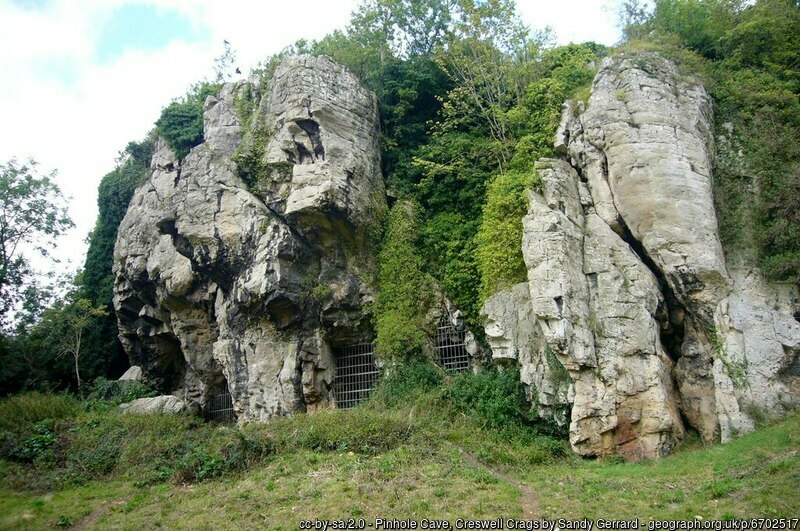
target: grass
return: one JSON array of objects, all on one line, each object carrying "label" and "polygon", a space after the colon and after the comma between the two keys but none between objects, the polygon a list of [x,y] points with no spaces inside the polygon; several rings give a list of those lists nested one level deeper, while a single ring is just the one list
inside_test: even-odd
[{"label": "grass", "polygon": [[[436,387],[433,377],[424,390],[394,384],[377,393],[372,402],[349,411],[330,411],[245,426],[242,430],[205,424],[189,417],[124,415],[111,411],[77,413],[54,427],[55,447],[53,459],[27,462],[8,457],[0,462],[0,529],[42,529],[74,526],[86,529],[296,529],[301,520],[348,518],[415,518],[576,518],[715,519],[800,515],[800,500],[794,490],[800,482],[800,413],[727,444],[704,448],[694,440],[669,458],[636,464],[578,458],[567,451],[564,442],[531,430],[491,424],[479,414],[447,406],[448,396],[470,389],[487,400],[480,407],[490,410],[495,399],[487,390],[493,378],[453,383],[446,377]],[[96,455],[90,449],[105,448]]]},{"label": "grass", "polygon": [[58,420],[74,416],[80,409],[80,401],[66,394],[48,394],[37,392],[31,392],[14,396],[4,400],[0,401],[0,430],[18,430],[28,425],[47,419]]},{"label": "grass", "polygon": [[553,465],[522,476],[538,492],[547,493],[547,500],[542,505],[543,514],[593,518],[612,516],[620,518],[693,519],[697,516],[707,519],[724,519],[800,515],[800,499],[795,492],[800,480],[800,416],[796,413],[783,421],[723,445],[684,448],[668,458],[636,464],[595,461]]}]

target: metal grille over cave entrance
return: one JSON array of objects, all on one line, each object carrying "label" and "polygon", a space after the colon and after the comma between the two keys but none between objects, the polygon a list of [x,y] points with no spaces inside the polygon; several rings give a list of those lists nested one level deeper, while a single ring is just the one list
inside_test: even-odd
[{"label": "metal grille over cave entrance", "polygon": [[449,315],[445,314],[440,321],[437,331],[435,351],[438,363],[447,370],[458,372],[463,372],[469,370],[470,366],[470,357],[465,347],[465,330],[461,327],[455,326],[450,320]]},{"label": "metal grille over cave entrance", "polygon": [[348,409],[368,398],[377,380],[379,372],[375,363],[372,344],[368,343],[337,348],[333,349],[335,365],[334,391],[337,408]]},{"label": "metal grille over cave entrance", "polygon": [[208,419],[212,421],[227,423],[233,423],[236,419],[231,395],[226,381],[222,391],[210,399],[208,407]]}]

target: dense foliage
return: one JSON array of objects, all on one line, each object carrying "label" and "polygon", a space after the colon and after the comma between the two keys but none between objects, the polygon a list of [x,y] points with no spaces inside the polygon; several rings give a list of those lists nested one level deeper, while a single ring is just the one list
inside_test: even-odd
[{"label": "dense foliage", "polygon": [[67,394],[23,393],[0,400],[0,478],[7,487],[28,490],[58,490],[95,480],[122,479],[140,487],[167,482],[183,484],[229,475],[307,450],[320,453],[350,453],[373,457],[404,445],[428,449],[442,441],[462,446],[488,464],[536,465],[568,456],[568,449],[560,429],[548,421],[536,417],[527,406],[517,372],[489,370],[482,374],[451,375],[425,362],[397,366],[380,385],[374,400],[350,410],[332,410],[248,424],[242,428],[212,424],[188,415],[141,415],[120,413],[115,406],[124,400],[153,394],[151,389],[138,382],[96,382],[88,399],[81,402]]},{"label": "dense foliage", "polygon": [[419,227],[418,211],[415,203],[403,201],[396,204],[389,213],[384,241],[379,257],[378,279],[381,287],[376,303],[376,333],[375,352],[377,357],[385,359],[408,359],[423,352],[431,331],[425,321],[426,310],[430,307],[432,294],[428,279],[424,272],[424,264],[418,251]]},{"label": "dense foliage", "polygon": [[[22,389],[34,388],[43,389],[72,388],[77,390],[76,367],[70,363],[70,356],[75,356],[75,350],[67,347],[65,340],[74,336],[69,326],[87,317],[81,328],[81,344],[77,369],[83,379],[90,380],[104,376],[117,377],[128,367],[128,360],[117,338],[118,332],[112,301],[113,276],[112,271],[113,251],[119,225],[125,213],[136,186],[145,181],[153,148],[153,140],[149,138],[141,142],[131,142],[120,155],[116,169],[102,178],[98,191],[98,219],[89,239],[89,248],[82,273],[56,298],[53,289],[34,285],[27,289],[17,315],[17,323],[13,333],[4,338],[0,355],[3,363],[0,369],[0,393],[4,394]],[[86,308],[103,309],[86,315]]]},{"label": "dense foliage", "polygon": [[700,74],[715,100],[715,124],[718,137],[715,164],[715,193],[721,233],[728,255],[749,263],[758,263],[766,274],[776,279],[800,282],[800,172],[800,149],[796,141],[800,136],[800,6],[793,0],[759,0],[755,2],[736,0],[657,0],[652,12],[641,11],[628,22],[626,32],[634,49],[647,46],[684,61],[694,74]]},{"label": "dense foliage", "polygon": [[[552,46],[550,34],[533,32],[520,22],[513,0],[363,0],[346,28],[313,42],[299,41],[282,53],[326,54],[353,71],[377,96],[381,115],[384,175],[395,205],[387,218],[378,263],[379,294],[374,309],[378,356],[385,358],[418,358],[427,348],[426,316],[438,289],[463,312],[472,331],[481,334],[480,306],[487,297],[526,278],[521,252],[522,219],[527,209],[525,190],[539,186],[534,164],[538,158],[553,156],[552,143],[564,100],[585,97],[598,63],[609,51],[593,43]],[[700,75],[714,98],[717,141],[714,175],[720,229],[728,256],[759,264],[771,278],[800,281],[800,150],[796,141],[800,134],[800,10],[794,0],[655,0],[651,9],[636,0],[624,0],[625,50],[658,50],[676,60],[686,74]],[[17,330],[0,343],[0,389],[5,392],[22,387],[66,387],[73,381],[69,360],[49,348],[66,331],[67,315],[85,298],[93,309],[103,305],[107,313],[87,325],[80,370],[86,379],[114,375],[124,365],[111,306],[111,262],[116,232],[136,184],[145,178],[153,146],[151,139],[129,145],[115,170],[104,177],[99,190],[100,214],[82,274],[63,300],[53,302],[52,292],[32,288],[17,295],[23,306]],[[207,96],[215,92],[233,64],[233,53],[226,48],[214,83],[197,83],[186,96],[164,108],[156,129],[181,159],[202,140],[202,107]],[[263,171],[257,137],[236,157],[241,172],[254,183]],[[244,91],[236,102],[247,122],[258,96]],[[280,54],[255,73],[268,80]]]},{"label": "dense foliage", "polygon": [[221,85],[203,82],[193,87],[186,96],[171,103],[163,109],[160,117],[156,123],[157,132],[168,144],[178,159],[182,160],[189,152],[191,148],[203,142],[203,106],[208,95],[216,95]]},{"label": "dense foliage", "polygon": [[[550,35],[533,33],[520,22],[514,1],[428,0],[372,0],[363,2],[344,32],[335,32],[317,42],[300,41],[289,51],[328,55],[349,68],[378,96],[382,119],[384,172],[391,194],[416,201],[420,208],[419,251],[440,290],[463,311],[473,330],[481,332],[479,309],[485,297],[524,278],[521,254],[521,218],[525,210],[524,188],[535,183],[533,164],[537,158],[551,154],[552,139],[559,120],[561,105],[576,89],[591,82],[596,62],[604,53],[603,48],[592,44],[554,48],[548,45]],[[379,342],[383,307],[376,308]]]}]

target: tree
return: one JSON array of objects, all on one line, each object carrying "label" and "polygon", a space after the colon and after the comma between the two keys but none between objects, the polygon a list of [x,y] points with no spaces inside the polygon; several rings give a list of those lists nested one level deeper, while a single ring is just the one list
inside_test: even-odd
[{"label": "tree", "polygon": [[446,99],[439,124],[441,128],[487,127],[491,138],[497,143],[497,164],[502,172],[511,155],[513,139],[505,119],[505,113],[519,101],[531,79],[526,75],[527,67],[540,48],[549,38],[548,32],[532,36],[529,30],[519,19],[514,0],[459,0],[454,19],[453,29],[449,36],[446,47],[441,49],[437,58],[442,68],[447,72],[455,86],[449,93]]},{"label": "tree", "polygon": [[452,14],[457,6],[457,0],[365,0],[353,15],[347,33],[350,38],[379,51],[384,60],[391,56],[404,59],[430,55],[439,46],[443,45],[445,39],[452,29]]},{"label": "tree", "polygon": [[60,189],[53,181],[55,171],[43,176],[38,175],[36,162],[32,159],[22,165],[13,158],[4,164],[0,164],[0,324],[8,311],[22,296],[22,286],[32,273],[28,257],[24,255],[23,248],[30,247],[42,256],[48,256],[56,238],[74,225],[68,214],[65,199]]},{"label": "tree", "polygon": [[85,329],[95,318],[104,316],[108,313],[103,305],[93,306],[90,300],[84,298],[80,298],[66,308],[61,316],[66,326],[66,332],[62,338],[59,348],[59,354],[64,355],[69,354],[73,357],[76,379],[79,393],[83,396],[79,362],[81,357],[82,349],[82,343]]},{"label": "tree", "polygon": [[83,373],[89,378],[117,376],[129,366],[129,361],[118,339],[118,329],[112,301],[113,294],[114,276],[112,272],[113,254],[118,228],[125,214],[136,187],[144,182],[149,175],[149,166],[154,146],[153,133],[141,142],[130,142],[120,154],[116,168],[103,177],[98,188],[98,216],[96,224],[89,236],[89,245],[82,274],[78,280],[80,297],[88,299],[95,305],[104,304],[108,311],[107,315],[95,318],[87,328],[82,347]]}]

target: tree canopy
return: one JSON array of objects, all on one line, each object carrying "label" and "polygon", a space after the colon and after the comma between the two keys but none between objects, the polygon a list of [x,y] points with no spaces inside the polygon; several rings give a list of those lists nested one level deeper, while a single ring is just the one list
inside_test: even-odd
[{"label": "tree canopy", "polygon": [[32,251],[44,257],[49,256],[56,238],[74,225],[68,214],[65,199],[59,187],[53,180],[55,172],[44,175],[39,174],[38,165],[33,159],[21,164],[14,158],[0,165],[0,320],[4,319],[7,313],[23,296],[23,285],[33,273],[30,258],[26,253]]}]

